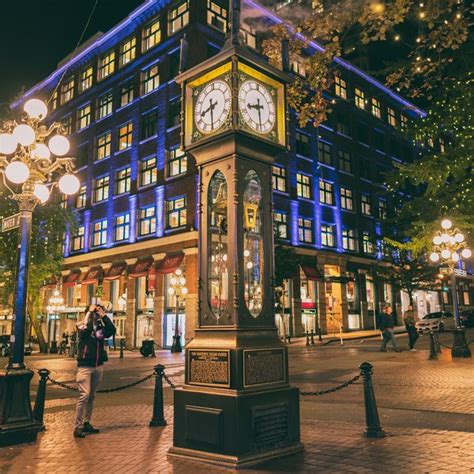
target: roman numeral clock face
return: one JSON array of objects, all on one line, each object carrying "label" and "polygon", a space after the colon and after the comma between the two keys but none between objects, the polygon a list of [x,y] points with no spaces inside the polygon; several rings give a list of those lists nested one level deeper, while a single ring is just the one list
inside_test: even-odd
[{"label": "roman numeral clock face", "polygon": [[240,85],[238,98],[239,104],[239,108],[242,118],[246,125],[256,132],[262,134],[267,134],[273,130],[276,121],[275,104],[270,90],[264,85],[254,80],[247,80]]},{"label": "roman numeral clock face", "polygon": [[231,92],[228,84],[222,80],[214,80],[206,85],[199,93],[196,100],[194,110],[194,118],[197,129],[204,134],[210,134],[221,128],[225,123],[231,108]]}]

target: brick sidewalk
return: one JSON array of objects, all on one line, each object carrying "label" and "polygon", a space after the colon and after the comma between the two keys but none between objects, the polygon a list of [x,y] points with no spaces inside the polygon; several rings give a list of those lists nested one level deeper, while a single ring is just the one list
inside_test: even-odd
[{"label": "brick sidewalk", "polygon": [[[165,415],[169,424],[166,428],[149,428],[148,423],[151,417],[151,407],[144,405],[128,405],[120,409],[116,407],[101,407],[96,410],[95,420],[103,429],[101,434],[89,436],[85,439],[72,438],[73,411],[65,411],[45,414],[45,420],[48,430],[39,436],[37,443],[0,449],[0,473],[56,473],[63,472],[86,473],[101,471],[124,473],[195,473],[228,472],[228,470],[205,466],[198,463],[167,459],[166,453],[172,442],[172,407],[167,406]],[[264,464],[246,472],[298,472],[303,473],[326,472],[382,472],[397,473],[474,472],[474,437],[474,433],[437,430],[402,429],[396,428],[390,429],[385,440],[367,440],[361,436],[364,426],[340,422],[320,422],[316,424],[307,420],[302,422],[302,438],[306,452]]]}]

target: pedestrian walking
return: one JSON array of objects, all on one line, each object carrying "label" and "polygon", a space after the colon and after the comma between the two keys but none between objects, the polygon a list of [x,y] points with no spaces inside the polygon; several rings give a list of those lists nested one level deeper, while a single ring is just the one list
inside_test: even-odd
[{"label": "pedestrian walking", "polygon": [[104,309],[101,305],[93,305],[87,313],[83,322],[77,325],[78,333],[78,353],[77,357],[78,369],[76,378],[79,392],[79,399],[77,404],[74,436],[78,438],[84,438],[86,434],[92,434],[99,433],[100,430],[92,426],[91,421],[94,400],[98,386],[102,379],[103,375],[103,363],[108,360],[107,354],[104,348],[104,340],[114,335],[116,331],[114,324],[107,316]]},{"label": "pedestrian walking", "polygon": [[62,335],[62,337],[59,349],[59,354],[62,354],[66,352],[68,344],[69,338],[69,336],[67,330],[65,330]]},{"label": "pedestrian walking", "polygon": [[405,326],[407,330],[409,341],[409,350],[413,352],[417,350],[414,347],[419,336],[418,332],[416,328],[415,317],[414,309],[412,304],[409,304],[403,316],[404,320]]},{"label": "pedestrian walking", "polygon": [[75,357],[77,354],[77,330],[73,330],[70,337],[70,357]]},{"label": "pedestrian walking", "polygon": [[390,305],[385,305],[381,314],[379,317],[379,321],[380,329],[382,333],[383,337],[382,343],[380,351],[385,352],[387,351],[386,347],[388,342],[391,341],[393,347],[396,352],[402,352],[398,346],[394,333],[394,320],[392,315],[393,311]]}]

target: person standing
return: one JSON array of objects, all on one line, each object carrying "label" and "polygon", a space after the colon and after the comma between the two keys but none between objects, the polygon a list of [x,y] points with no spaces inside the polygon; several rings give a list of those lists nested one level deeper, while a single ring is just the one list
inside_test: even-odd
[{"label": "person standing", "polygon": [[93,305],[87,313],[83,322],[77,325],[78,335],[78,353],[77,358],[78,368],[76,377],[79,393],[79,399],[77,405],[74,432],[74,437],[80,438],[84,438],[86,434],[94,434],[100,431],[90,423],[92,414],[94,400],[98,386],[102,379],[103,375],[103,363],[108,360],[107,354],[104,347],[104,340],[114,335],[116,331],[114,324],[107,316],[103,307],[99,305]]},{"label": "person standing", "polygon": [[414,309],[412,304],[409,304],[404,314],[404,320],[405,326],[407,330],[409,341],[409,349],[413,352],[417,350],[414,347],[419,336],[418,332],[416,328],[415,317]]},{"label": "person standing", "polygon": [[401,352],[396,340],[394,333],[394,320],[392,314],[393,311],[390,305],[386,305],[383,309],[379,319],[380,329],[382,333],[383,337],[382,343],[380,351],[385,352],[387,351],[386,347],[388,342],[391,341],[393,347],[396,352]]}]

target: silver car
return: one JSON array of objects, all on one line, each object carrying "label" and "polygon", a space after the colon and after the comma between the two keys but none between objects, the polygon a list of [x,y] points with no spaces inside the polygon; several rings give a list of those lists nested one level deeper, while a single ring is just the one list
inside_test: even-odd
[{"label": "silver car", "polygon": [[441,311],[439,312],[429,313],[416,323],[416,327],[418,332],[423,333],[423,332],[436,331],[441,332],[445,330],[455,329],[455,320],[453,314],[449,312]]}]

